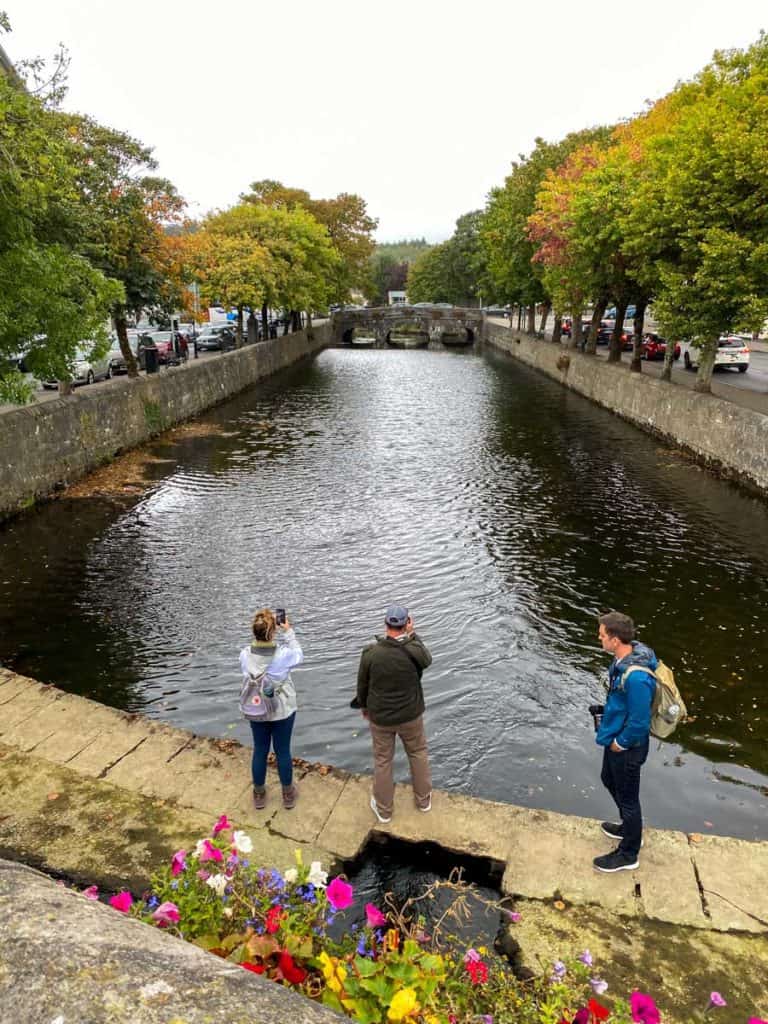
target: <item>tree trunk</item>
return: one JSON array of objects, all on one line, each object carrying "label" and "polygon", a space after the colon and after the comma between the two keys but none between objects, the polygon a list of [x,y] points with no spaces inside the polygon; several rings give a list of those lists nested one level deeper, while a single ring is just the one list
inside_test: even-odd
[{"label": "tree trunk", "polygon": [[300,311],[296,310],[291,310],[291,328],[292,332],[297,332],[301,330],[301,315]]},{"label": "tree trunk", "polygon": [[243,306],[238,304],[237,309],[236,332],[236,338],[235,347],[240,349],[243,345]]},{"label": "tree trunk", "polygon": [[291,324],[291,313],[287,317],[283,314],[284,317],[283,322],[283,336],[286,336],[289,332]]},{"label": "tree trunk", "polygon": [[73,394],[74,388],[72,380],[59,380],[57,383],[58,394],[62,396],[68,396]]},{"label": "tree trunk", "polygon": [[552,343],[561,344],[562,330],[562,317],[559,315],[555,315],[552,334]]},{"label": "tree trunk", "polygon": [[641,356],[642,342],[644,327],[644,320],[647,303],[646,300],[639,300],[636,304],[635,316],[633,322],[633,343],[632,358],[630,368],[632,372],[641,372],[642,368]]},{"label": "tree trunk", "polygon": [[519,304],[517,308],[518,312],[517,322],[517,326],[518,332],[522,328],[523,308]]},{"label": "tree trunk", "polygon": [[583,341],[582,318],[582,311],[579,309],[571,313],[571,335],[569,343],[567,347],[571,349],[581,348]]},{"label": "tree trunk", "polygon": [[711,381],[718,345],[718,337],[707,339],[701,349],[698,362],[698,370],[696,380],[694,386],[694,390],[701,393],[711,393]]},{"label": "tree trunk", "polygon": [[127,369],[127,375],[131,378],[137,378],[139,374],[138,364],[133,352],[130,347],[127,335],[127,322],[124,312],[120,312],[113,317],[120,346],[121,352],[125,360]]},{"label": "tree trunk", "polygon": [[597,338],[600,327],[607,303],[606,298],[599,298],[596,302],[590,324],[589,336],[586,344],[584,350],[587,354],[596,355]]},{"label": "tree trunk", "polygon": [[551,308],[551,303],[545,302],[542,306],[542,310],[540,324],[540,333],[544,335],[546,324]]},{"label": "tree trunk", "polygon": [[314,335],[311,312],[308,309],[306,312],[306,323],[307,339],[310,341],[314,340]]},{"label": "tree trunk", "polygon": [[262,306],[261,310],[262,330],[262,338],[266,340],[269,338],[268,309],[266,301]]},{"label": "tree trunk", "polygon": [[535,304],[533,304],[527,307],[527,321],[526,332],[531,335],[535,334],[536,326],[535,320],[536,312]]},{"label": "tree trunk", "polygon": [[608,361],[614,363],[621,361],[621,347],[623,328],[627,305],[626,299],[618,301],[616,305],[616,315],[613,332],[610,339]]}]

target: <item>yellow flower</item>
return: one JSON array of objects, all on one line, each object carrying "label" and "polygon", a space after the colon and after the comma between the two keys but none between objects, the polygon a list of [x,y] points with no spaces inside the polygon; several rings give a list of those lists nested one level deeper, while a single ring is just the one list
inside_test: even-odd
[{"label": "yellow flower", "polygon": [[341,992],[345,980],[347,976],[347,971],[345,967],[339,963],[336,958],[330,958],[324,950],[318,957],[327,986],[332,991],[338,994]]},{"label": "yellow flower", "polygon": [[327,953],[324,951],[320,953],[318,958],[322,967],[322,972],[327,982],[334,975],[334,966]]},{"label": "yellow flower", "polygon": [[408,987],[398,991],[394,996],[387,1015],[389,1020],[396,1022],[403,1021],[404,1018],[419,1011],[420,1007],[416,997],[416,991],[412,988]]},{"label": "yellow flower", "polygon": [[389,929],[386,933],[386,944],[389,949],[394,952],[398,950],[400,938],[398,929]]}]

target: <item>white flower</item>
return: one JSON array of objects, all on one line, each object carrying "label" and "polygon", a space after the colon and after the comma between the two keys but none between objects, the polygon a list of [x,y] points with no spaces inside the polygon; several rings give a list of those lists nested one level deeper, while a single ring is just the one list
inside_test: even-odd
[{"label": "white flower", "polygon": [[236,830],[233,834],[233,845],[237,852],[243,854],[251,853],[253,849],[253,844],[251,838],[243,830]]},{"label": "white flower", "polygon": [[296,868],[288,868],[284,873],[284,877],[285,881],[289,884],[296,884],[298,877],[298,872]]},{"label": "white flower", "polygon": [[328,873],[322,869],[321,862],[319,861],[313,861],[311,863],[308,881],[316,887],[325,887],[327,883]]},{"label": "white flower", "polygon": [[204,851],[205,847],[204,846],[205,840],[202,839],[197,842],[195,849],[195,855],[199,858]]},{"label": "white flower", "polygon": [[223,896],[225,890],[230,880],[224,874],[219,874],[217,875],[212,875],[206,880],[206,884],[214,890],[219,896]]}]

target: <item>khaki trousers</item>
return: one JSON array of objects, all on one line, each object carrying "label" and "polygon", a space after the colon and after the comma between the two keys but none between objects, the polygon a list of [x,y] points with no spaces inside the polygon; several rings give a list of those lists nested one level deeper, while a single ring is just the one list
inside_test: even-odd
[{"label": "khaki trousers", "polygon": [[387,818],[392,815],[394,802],[393,766],[395,750],[395,739],[399,735],[409,761],[412,784],[417,807],[428,807],[432,787],[423,715],[413,720],[394,726],[381,726],[369,722],[373,748],[374,766],[373,795],[380,813]]}]

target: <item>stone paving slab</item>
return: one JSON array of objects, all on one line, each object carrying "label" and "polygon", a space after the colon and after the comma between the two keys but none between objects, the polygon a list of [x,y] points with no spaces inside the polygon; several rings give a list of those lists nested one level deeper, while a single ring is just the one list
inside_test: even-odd
[{"label": "stone paving slab", "polygon": [[768,844],[715,836],[703,836],[696,842],[691,842],[691,850],[698,874],[704,901],[710,916],[710,926],[722,930],[739,930],[753,932],[768,932]]},{"label": "stone paving slab", "polygon": [[35,681],[16,674],[6,669],[0,669],[0,705],[1,705],[12,699],[15,695],[23,690],[30,690],[30,684],[38,686],[41,685]]},{"label": "stone paving slab", "polygon": [[[69,776],[107,787],[118,805],[122,794],[168,813],[187,810],[209,826],[223,812],[251,832],[256,856],[265,863],[290,862],[296,846],[312,850],[316,859],[350,861],[361,853],[373,831],[414,843],[430,842],[457,853],[490,859],[504,866],[503,891],[526,898],[550,901],[558,896],[571,905],[598,906],[635,919],[639,917],[700,928],[768,932],[768,845],[708,836],[695,843],[681,833],[647,830],[639,870],[611,875],[597,874],[591,863],[594,856],[610,849],[610,841],[600,833],[598,821],[477,799],[435,790],[430,814],[417,811],[409,785],[397,785],[393,822],[382,825],[370,810],[371,778],[304,765],[297,768],[300,798],[294,811],[283,810],[279,782],[273,768],[268,769],[268,806],[260,812],[253,807],[250,780],[250,750],[233,741],[202,738],[164,724],[106,709],[101,705],[4,672],[0,676],[0,694],[13,694],[2,706],[0,732],[13,739],[14,756],[41,763],[37,803],[59,768],[38,754],[65,760]],[[117,816],[121,834],[112,838],[127,845],[148,842],[148,829],[132,820],[124,822]]]}]

